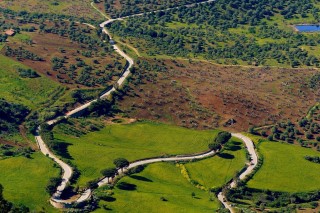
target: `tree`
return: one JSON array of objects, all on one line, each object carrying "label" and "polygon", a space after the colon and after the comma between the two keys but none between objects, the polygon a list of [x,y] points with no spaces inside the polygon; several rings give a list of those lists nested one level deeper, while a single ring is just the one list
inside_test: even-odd
[{"label": "tree", "polygon": [[256,132],[254,126],[250,127],[249,126],[248,132],[251,134],[256,134]]},{"label": "tree", "polygon": [[216,143],[220,144],[224,144],[228,142],[231,138],[232,137],[231,133],[224,131],[222,132],[220,132],[215,140]]},{"label": "tree", "polygon": [[118,158],[113,161],[113,162],[117,168],[120,168],[123,172],[123,168],[128,167],[130,163],[129,162],[127,159],[123,158]]},{"label": "tree", "polygon": [[87,182],[86,186],[88,187],[86,188],[94,189],[98,187],[98,185],[96,181],[94,180]]},{"label": "tree", "polygon": [[216,143],[212,143],[208,144],[208,148],[211,150],[217,150],[221,148],[221,145],[215,142]]},{"label": "tree", "polygon": [[110,177],[112,182],[112,178],[117,174],[117,169],[115,168],[108,168],[101,171],[101,173],[102,175],[108,178],[108,182],[109,184],[109,179]]}]

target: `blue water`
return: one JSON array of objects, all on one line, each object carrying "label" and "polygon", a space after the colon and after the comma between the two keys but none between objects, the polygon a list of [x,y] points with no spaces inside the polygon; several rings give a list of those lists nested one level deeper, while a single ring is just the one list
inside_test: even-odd
[{"label": "blue water", "polygon": [[301,32],[315,32],[320,31],[320,26],[318,25],[297,25],[295,26],[298,31]]}]

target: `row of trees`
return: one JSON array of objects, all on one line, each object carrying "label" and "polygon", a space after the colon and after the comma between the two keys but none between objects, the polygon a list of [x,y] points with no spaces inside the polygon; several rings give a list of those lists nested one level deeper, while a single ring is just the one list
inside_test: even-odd
[{"label": "row of trees", "polygon": [[123,169],[129,166],[129,164],[130,164],[128,160],[124,158],[118,158],[113,161],[113,162],[116,167],[114,168],[108,168],[101,171],[101,173],[103,176],[108,178],[108,182],[109,182],[109,178],[111,178],[111,181],[118,173],[118,171],[120,168],[123,173]]},{"label": "row of trees", "polygon": [[11,46],[6,46],[5,49],[5,55],[9,57],[15,57],[20,61],[24,59],[27,59],[35,61],[43,61],[43,58],[27,50],[22,47],[17,48],[17,49],[9,47]]}]

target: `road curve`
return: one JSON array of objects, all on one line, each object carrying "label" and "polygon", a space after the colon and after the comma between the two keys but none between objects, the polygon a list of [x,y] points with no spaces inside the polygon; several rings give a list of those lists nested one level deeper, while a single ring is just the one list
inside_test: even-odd
[{"label": "road curve", "polygon": [[37,133],[35,138],[42,153],[47,156],[54,160],[62,169],[63,171],[62,180],[60,184],[57,188],[56,192],[52,195],[51,200],[56,201],[54,202],[59,202],[60,197],[67,184],[72,176],[73,172],[73,169],[67,164],[61,160],[51,152],[43,140],[39,133],[39,129],[38,128]]},{"label": "road curve", "polygon": [[[246,170],[241,173],[239,177],[239,180],[243,180],[245,179],[247,175],[251,174],[258,163],[258,156],[256,152],[255,147],[253,142],[250,138],[239,133],[233,133],[232,136],[240,139],[244,142],[249,153],[250,157],[250,161],[247,165],[247,166]],[[226,208],[232,213],[235,213],[235,211],[227,200],[223,192],[221,192],[218,194],[218,198],[220,201],[224,206]],[[231,188],[235,188],[237,185],[237,183],[234,179],[229,185],[228,187]]]},{"label": "road curve", "polygon": [[[41,152],[54,160],[61,167],[63,171],[62,180],[56,191],[51,198],[50,201],[52,205],[58,208],[61,208],[63,204],[69,204],[73,201],[68,201],[61,199],[61,195],[63,191],[66,187],[72,176],[73,172],[72,167],[65,163],[52,153],[44,142],[42,138],[39,133],[40,126],[37,131],[37,134],[35,138],[37,142]],[[134,63],[133,59],[125,53],[116,45],[112,45],[115,51],[120,55],[125,58],[128,64],[127,68],[124,71],[122,75],[117,82],[118,86],[121,87],[130,74],[130,70]],[[76,114],[89,107],[92,103],[97,101],[97,98],[85,104],[80,106],[69,112],[63,117],[66,118]],[[82,196],[75,201],[79,203],[90,198],[91,194],[91,190],[87,190],[80,195]],[[112,92],[116,91],[115,86],[113,88],[101,95],[99,99],[105,99],[110,96]],[[55,125],[60,119],[56,118],[45,122],[49,125]],[[110,36],[110,35],[106,28],[103,25],[102,31]],[[94,27],[94,26],[87,24],[90,27]]]},{"label": "road curve", "polygon": [[[37,135],[35,137],[41,152],[54,160],[63,170],[62,181],[53,195],[50,200],[50,203],[57,208],[63,208],[66,204],[79,203],[87,200],[91,197],[92,191],[90,188],[84,191],[78,199],[73,201],[61,199],[61,195],[71,178],[73,173],[72,167],[61,160],[51,152],[39,134],[40,126],[37,131]],[[159,158],[147,159],[133,162],[127,169],[131,169],[140,165],[144,165],[152,163],[161,162],[184,161],[196,159],[201,159],[212,156],[217,152],[211,151],[206,153],[190,156],[180,156],[165,158]],[[257,163],[257,158],[252,141],[247,137],[239,133],[235,133],[233,136],[243,140],[252,158],[251,163],[245,171],[240,175],[240,179],[243,179],[247,175],[251,173]],[[115,43],[113,47],[118,54],[125,58],[128,64],[122,75],[117,82],[117,86],[121,87],[130,74],[130,69],[134,64],[134,60],[120,49]],[[112,19],[106,21],[100,24],[102,31],[112,39],[112,36],[105,26],[117,20],[124,20],[122,19],[143,15],[149,13],[141,13],[128,16],[122,18]],[[74,109],[62,117],[67,118],[72,116],[89,107],[92,103],[98,101],[96,99]],[[214,0],[210,0],[202,2],[156,11],[152,12],[166,11],[183,7],[191,7],[196,5],[216,1]],[[229,209],[231,213],[234,212],[230,204],[225,201],[225,197],[221,192],[218,197],[225,207]],[[113,88],[101,95],[100,99],[108,98],[112,92],[116,91],[115,86]],[[56,118],[46,122],[48,125],[54,125],[58,122],[59,118]],[[108,178],[105,178],[98,182],[99,187],[108,183]],[[236,187],[236,183],[233,181],[229,186],[233,188]],[[121,175],[123,171],[118,170],[119,175]],[[89,24],[85,24],[91,27],[96,28]]]}]

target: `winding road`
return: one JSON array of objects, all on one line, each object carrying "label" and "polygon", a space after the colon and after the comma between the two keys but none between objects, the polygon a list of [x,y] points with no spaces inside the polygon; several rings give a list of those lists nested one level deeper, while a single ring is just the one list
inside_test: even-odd
[{"label": "winding road", "polygon": [[[92,189],[87,189],[75,200],[65,200],[61,198],[61,195],[71,178],[73,173],[72,167],[67,164],[51,152],[43,140],[39,133],[41,128],[39,126],[35,138],[41,152],[52,159],[61,167],[63,172],[62,181],[57,188],[56,192],[51,196],[50,203],[57,208],[64,208],[71,204],[84,202],[90,198],[92,193]],[[159,162],[189,161],[190,160],[207,158],[216,154],[215,150],[189,156],[178,156],[166,158],[157,158],[140,160],[131,163],[127,169],[130,169],[139,166]],[[254,145],[251,139],[239,133],[234,133],[231,135],[240,139],[244,142],[251,157],[251,160],[246,169],[239,177],[241,180],[251,173],[257,164],[258,158],[254,148]],[[130,74],[130,69],[134,64],[134,60],[123,51],[115,44],[111,45],[117,53],[126,59],[128,65],[126,69],[118,80],[117,85],[121,87]],[[112,36],[105,26],[115,21],[121,20],[132,17],[143,15],[147,13],[141,13],[115,19],[110,19],[100,24],[102,31],[112,39]],[[98,101],[96,99],[78,107],[62,116],[62,118],[68,118],[76,114],[89,107],[92,103]],[[222,192],[218,194],[218,198],[226,208],[230,210],[230,212],[234,212],[234,211],[230,204],[226,200],[225,196]],[[149,12],[148,13],[171,10],[183,7],[191,7],[196,5],[216,1],[214,0],[209,0],[207,1],[181,6],[157,11]],[[113,88],[101,95],[99,99],[105,99],[109,97],[112,92],[116,91],[115,86]],[[104,178],[97,183],[99,187],[109,183],[108,178]],[[61,117],[48,121],[47,124],[51,125],[55,125]],[[232,188],[236,187],[236,182],[234,181],[230,183],[229,187]],[[118,177],[124,172],[122,170],[118,170]],[[94,26],[84,23],[90,27],[95,28]],[[91,5],[97,10],[98,10],[93,4]],[[104,13],[103,16],[108,18]]]},{"label": "winding road", "polygon": [[[239,176],[239,180],[244,180],[248,175],[252,173],[255,167],[257,166],[258,162],[258,156],[255,150],[255,148],[254,144],[250,138],[239,133],[233,133],[232,136],[240,139],[244,142],[250,156],[250,161],[247,165],[246,170],[242,172]],[[225,196],[222,191],[218,194],[218,198],[220,201],[224,206],[226,208],[232,213],[234,213],[235,212],[231,205],[227,200]],[[237,186],[237,182],[238,181],[234,180],[229,184],[228,188],[234,188]]]}]

